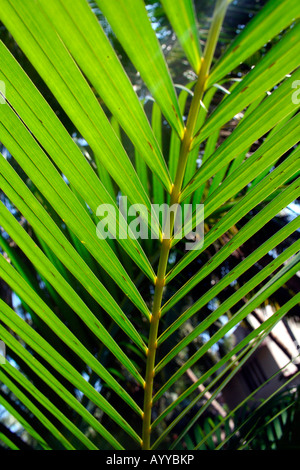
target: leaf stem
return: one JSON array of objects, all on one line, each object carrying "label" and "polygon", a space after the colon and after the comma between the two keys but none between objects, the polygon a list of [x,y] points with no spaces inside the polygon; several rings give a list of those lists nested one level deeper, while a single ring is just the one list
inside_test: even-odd
[{"label": "leaf stem", "polygon": [[[153,302],[152,313],[150,320],[150,327],[147,354],[145,381],[143,420],[142,441],[142,450],[148,450],[151,448],[151,420],[153,389],[156,353],[159,322],[161,314],[161,310],[163,291],[165,283],[168,260],[171,247],[171,239],[174,227],[174,222],[176,215],[175,211],[170,211],[170,221],[167,233],[168,237],[163,238],[161,248]],[[187,122],[183,138],[181,144],[179,159],[175,179],[170,198],[170,206],[179,203],[181,190],[188,157],[202,98],[204,93],[210,67],[228,2],[227,0],[218,0],[216,5],[209,35],[195,88],[193,97],[188,115]]]}]

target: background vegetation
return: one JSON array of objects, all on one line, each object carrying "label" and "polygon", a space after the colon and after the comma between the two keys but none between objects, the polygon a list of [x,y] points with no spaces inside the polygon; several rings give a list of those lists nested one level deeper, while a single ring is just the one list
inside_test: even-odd
[{"label": "background vegetation", "polygon": [[[226,11],[227,2],[195,1],[195,12],[174,23],[175,2],[145,2],[151,27],[142,39],[134,29],[147,19],[141,0],[122,1],[123,21],[119,23],[113,2],[61,1],[37,1],[0,0],[1,53],[0,77],[7,85],[7,105],[0,106],[2,154],[0,169],[1,205],[1,274],[0,337],[7,345],[7,362],[0,369],[1,443],[4,448],[61,449],[139,449],[151,437],[144,424],[147,410],[152,423],[151,444],[154,448],[198,449],[217,448],[298,448],[299,395],[292,377],[277,394],[253,410],[251,397],[233,412],[222,400],[222,391],[284,314],[299,320],[299,146],[299,106],[291,101],[292,82],[299,79],[299,6],[297,1],[231,1],[221,27],[218,7]],[[193,118],[194,127],[183,170],[181,192],[194,204],[202,202],[205,206],[205,244],[201,252],[185,252],[185,239],[173,245],[166,262],[161,305],[155,309],[163,241],[118,242],[110,239],[105,245],[96,238],[96,208],[103,200],[118,203],[120,195],[127,195],[131,202],[169,202],[173,192],[168,180],[176,181],[183,155],[184,129]],[[275,313],[241,343],[236,343],[233,329],[242,324],[248,327],[247,314],[269,304]],[[152,404],[145,396],[150,346],[158,342]],[[211,55],[212,63],[199,96],[197,89],[201,75],[199,64]],[[162,312],[156,338],[151,342],[150,314]],[[117,56],[130,81],[116,63],[104,63],[104,43],[113,62]],[[92,16],[92,11],[110,41],[106,44]],[[181,11],[190,12],[191,1],[179,1]],[[194,40],[186,39],[185,26],[195,33]],[[195,37],[199,42],[198,52],[194,48]]]}]

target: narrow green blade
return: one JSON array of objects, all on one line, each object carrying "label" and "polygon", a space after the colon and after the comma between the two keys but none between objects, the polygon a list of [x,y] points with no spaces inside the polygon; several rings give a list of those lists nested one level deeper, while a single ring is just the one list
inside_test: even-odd
[{"label": "narrow green blade", "polygon": [[[212,194],[208,196],[205,202],[205,213],[207,217],[217,210],[221,208],[223,203],[229,200],[237,194],[241,189],[246,187],[256,177],[263,175],[260,181],[270,172],[264,172],[274,166],[281,156],[285,154],[294,146],[299,142],[299,133],[300,117],[298,113],[294,118],[291,119],[270,138],[267,138],[255,152],[241,165],[234,170]],[[300,152],[297,149],[293,152]]]},{"label": "narrow green blade", "polygon": [[[167,168],[162,154],[156,142],[142,107],[124,70],[117,56],[88,5],[84,0],[55,0],[51,3],[44,0],[39,0],[40,5],[49,17],[53,26],[65,43],[68,49],[80,67],[91,82],[99,94],[148,164],[154,173],[156,173],[167,190],[170,190],[170,180]],[[121,23],[124,24],[125,17]]]},{"label": "narrow green blade", "polygon": [[[34,197],[30,191],[14,171],[9,164],[4,158],[0,158],[0,180],[2,189],[10,199],[19,209],[38,234],[56,255],[63,264],[85,288],[120,327],[142,351],[146,351],[146,346],[131,323],[126,317],[117,303],[101,283],[60,230],[39,202]],[[28,238],[27,234],[23,234],[21,240]],[[16,235],[15,230],[12,234],[13,239]],[[24,277],[23,270],[18,269]],[[13,225],[20,231],[16,224]],[[48,262],[49,268],[52,264]]]},{"label": "narrow green blade", "polygon": [[[89,424],[112,445],[113,448],[121,450],[123,448],[119,443],[101,424],[96,418],[92,416],[72,394],[50,373],[48,369],[44,366],[25,348],[21,345],[15,337],[11,334],[0,324],[0,336],[7,346],[25,362],[27,366],[31,369],[47,384],[60,396],[65,403],[76,411]],[[5,309],[11,310],[8,317],[14,317],[14,312],[5,305]],[[57,365],[54,360],[53,367],[57,370]],[[47,356],[46,360],[52,360],[51,356]]]},{"label": "narrow green blade", "polygon": [[[163,144],[162,139],[162,115],[159,107],[155,101],[153,104],[152,110],[151,123],[154,134],[161,149]],[[152,179],[153,193],[153,202],[156,204],[163,204],[165,201],[164,189],[161,184],[159,179],[154,174]]]},{"label": "narrow green blade", "polygon": [[[295,174],[299,165],[300,149],[298,146],[297,151],[293,152],[292,157],[290,161],[285,161],[282,165],[283,175],[279,174],[281,170],[281,166],[276,169],[261,182],[259,190],[248,192],[245,197],[240,200],[227,214],[226,218],[220,219],[204,238],[203,246],[198,250],[190,250],[167,275],[168,282],[172,279],[186,266],[214,241],[229,229],[253,208],[266,199],[267,195],[269,195],[284,183],[290,174]],[[280,210],[284,208],[284,201],[287,201],[287,205],[299,196],[298,180],[296,180],[285,189],[268,204],[261,212],[259,216],[272,209],[273,205],[278,208],[278,212],[273,213],[274,217]],[[248,223],[246,227],[255,232],[258,229],[251,227],[252,223]],[[226,244],[226,249],[231,249],[233,244]],[[242,228],[239,233],[244,233]],[[273,181],[275,174],[277,178]]]},{"label": "narrow green blade", "polygon": [[[122,147],[96,97],[48,18],[41,9],[40,4],[34,4],[29,0],[25,0],[21,3],[16,0],[12,2],[0,0],[1,20],[7,27],[61,105],[76,127],[97,155],[101,157],[103,164],[122,190],[131,200],[136,201],[139,196],[139,203],[147,203],[147,196],[123,147]],[[142,142],[145,147],[149,149],[152,161],[158,160],[150,149],[153,145],[151,139],[152,133],[148,122],[150,137]],[[165,178],[166,189],[170,190],[171,182]],[[92,14],[86,2],[81,2],[88,9],[88,13]],[[139,125],[138,134],[144,135]],[[161,170],[160,177],[162,178],[166,171]],[[70,18],[64,26],[65,28],[71,22]],[[101,31],[98,23],[95,19],[97,28]],[[139,116],[141,123],[145,118]],[[56,14],[59,21],[59,9]],[[75,10],[78,19],[79,11]],[[138,101],[141,113],[143,111]],[[159,164],[162,165],[162,156]],[[74,13],[74,6],[72,2],[72,7]],[[85,26],[89,28],[89,22]],[[124,116],[128,114],[126,109]]]},{"label": "narrow green blade", "polygon": [[15,113],[9,106],[2,106],[0,110],[0,123],[2,142],[23,168],[26,168],[26,173],[45,197],[73,232],[99,263],[140,310],[148,317],[149,315],[148,308],[120,262],[106,241],[98,238],[96,231],[96,227],[85,210],[59,174],[54,166],[42,150]]},{"label": "narrow green blade", "polygon": [[[58,441],[63,445],[66,450],[76,450],[73,446],[62,434],[53,424],[25,394],[21,390],[7,375],[3,373],[3,367],[0,370],[0,378],[1,382],[5,384],[9,389],[16,397],[26,408],[29,412],[33,414],[35,418],[39,420]],[[6,372],[9,368],[9,365],[6,365],[5,370]]]},{"label": "narrow green blade", "polygon": [[226,52],[217,63],[212,72],[208,80],[208,86],[217,82],[227,74],[236,68],[242,62],[249,57],[256,51],[265,45],[270,40],[296,20],[300,15],[298,0],[270,0],[253,19],[248,24],[232,43]]},{"label": "narrow green blade", "polygon": [[[131,372],[141,384],[143,380],[131,362],[117,344],[107,332],[107,331],[85,304],[73,288],[69,285],[43,253],[38,248],[31,238],[17,222],[1,202],[0,207],[1,220],[5,229],[12,237],[36,267],[39,272],[45,277],[54,288],[78,315],[82,320],[99,339],[104,344],[112,351],[115,356],[125,363]],[[22,282],[17,271],[10,269],[10,264],[6,264],[2,255],[0,259],[2,276],[9,276],[9,280],[13,279],[19,281],[16,288],[22,289]],[[103,377],[106,376],[106,381],[111,379],[104,369],[99,365]],[[112,385],[122,393],[124,392],[113,380]],[[131,404],[138,411],[131,399]],[[25,286],[32,292],[29,286]],[[42,300],[38,297],[41,305]],[[28,302],[30,306],[30,297]]]},{"label": "narrow green blade", "polygon": [[175,1],[171,0],[162,0],[162,5],[179,40],[185,52],[187,57],[195,72],[196,72],[198,75],[201,63],[201,53],[198,33],[196,16],[193,3],[193,0],[179,0]]},{"label": "narrow green blade", "polygon": [[[213,155],[213,157],[207,160],[188,184],[182,191],[181,200],[183,200],[202,184],[206,182],[209,178],[231,161],[251,144],[264,135],[278,123],[287,116],[295,113],[300,105],[292,102],[292,84],[295,80],[300,78],[300,68],[287,79],[269,96],[244,120],[237,127]],[[202,142],[203,138],[202,132],[195,136],[193,146]]]},{"label": "narrow green blade", "polygon": [[106,413],[134,439],[139,442],[139,438],[135,432],[122,416],[114,409],[107,400],[92,387],[90,383],[86,381],[78,371],[67,361],[31,327],[23,320],[9,307],[0,299],[1,311],[1,320],[18,335],[35,351],[51,365],[64,377],[72,384],[81,391]]},{"label": "narrow green blade", "polygon": [[262,282],[272,273],[292,256],[300,249],[300,241],[293,244],[289,247],[274,260],[242,286],[233,294],[219,307],[189,334],[182,340],[170,351],[165,356],[156,367],[157,372],[160,370],[185,347],[192,341],[202,333],[215,321],[224,313],[224,314],[228,311],[244,297]]},{"label": "narrow green blade", "polygon": [[208,349],[220,339],[234,326],[245,318],[255,308],[262,304],[266,298],[278,289],[299,270],[300,264],[300,254],[298,253],[276,274],[272,278],[258,293],[254,295],[250,301],[243,307],[221,328],[192,356],[188,360],[185,364],[181,366],[178,370],[161,388],[154,397],[155,401],[164,394],[166,390],[170,388],[186,370],[194,364],[199,358],[203,356]]},{"label": "narrow green blade", "polygon": [[184,126],[173,84],[160,46],[146,12],[145,5],[142,0],[97,0],[100,9],[107,19],[131,61],[139,72],[154,98],[160,107],[162,112],[169,123],[177,132],[180,137],[183,137]]},{"label": "narrow green blade", "polygon": [[50,450],[51,449],[49,445],[40,435],[34,428],[30,423],[29,420],[25,419],[18,411],[10,402],[6,400],[2,394],[0,394],[0,405],[4,407],[26,430],[41,446],[42,448],[46,450]]},{"label": "narrow green blade", "polygon": [[251,103],[270,90],[292,72],[299,66],[300,44],[299,40],[300,34],[300,24],[298,24],[288,31],[281,39],[236,86],[230,95],[226,96],[215,112],[213,112],[201,130],[201,138],[204,139],[214,131],[220,128],[236,115],[247,107]]},{"label": "narrow green blade", "polygon": [[7,361],[5,365],[5,373],[8,374],[16,381],[36,400],[44,407],[52,413],[55,418],[60,421],[63,426],[64,426],[81,442],[90,450],[97,450],[96,446],[78,429],[73,422],[69,419],[39,390],[16,368],[14,367]]},{"label": "narrow green blade", "polygon": [[[53,160],[72,186],[89,206],[95,217],[99,204],[109,204],[117,215],[116,220],[117,228],[120,234],[117,240],[128,254],[150,279],[154,280],[154,272],[138,241],[132,236],[125,236],[128,226],[119,211],[116,201],[100,181],[80,150],[69,135],[55,114],[14,58],[1,42],[0,45],[0,77],[5,83],[11,105]],[[101,161],[102,173],[109,177]]]},{"label": "narrow green blade", "polygon": [[[194,314],[207,304],[232,282],[233,282],[250,268],[265,255],[298,229],[300,225],[300,216],[299,216],[285,226],[269,239],[254,251],[237,266],[223,277],[219,282],[212,287],[203,295],[189,308],[178,317],[161,335],[158,340],[158,344],[160,344],[164,341],[186,321]],[[190,291],[190,287],[206,277],[205,269],[209,267],[207,263],[202,267],[202,273],[198,272],[190,285],[188,282],[173,295],[164,305],[162,309],[162,316]]]}]

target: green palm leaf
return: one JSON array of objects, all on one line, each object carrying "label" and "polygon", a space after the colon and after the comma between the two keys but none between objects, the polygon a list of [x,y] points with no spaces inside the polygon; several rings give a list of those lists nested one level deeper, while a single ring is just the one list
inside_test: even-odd
[{"label": "green palm leaf", "polygon": [[193,3],[189,0],[181,0],[177,2],[172,2],[169,0],[163,0],[162,4],[184,50],[195,72],[198,73],[201,65],[201,55],[200,46]]},{"label": "green palm leaf", "polygon": [[[203,32],[202,18],[191,0],[163,1],[160,13],[177,36],[191,80],[180,77],[161,44],[165,29],[159,38],[148,16],[149,4],[139,0],[89,2],[85,0],[0,0],[0,20],[11,36],[0,43],[0,184],[1,190],[0,277],[0,338],[6,347],[6,358],[0,357],[0,402],[1,408],[0,447],[18,450],[28,445],[11,431],[6,416],[25,434],[33,449],[97,450],[179,449],[183,441],[190,449],[225,448],[234,436],[230,421],[234,415],[216,401],[247,366],[277,324],[300,304],[296,285],[300,266],[299,213],[288,220],[283,215],[299,197],[299,51],[299,6],[296,0],[269,0],[224,50],[228,0],[216,0],[204,47],[200,38]],[[260,325],[239,339],[234,332],[247,323],[252,312],[268,304],[272,312]],[[250,416],[237,430],[246,429],[246,437],[239,449],[253,446],[259,433],[253,432]],[[293,402],[269,417],[263,429],[278,429],[279,417],[290,411]],[[176,223],[181,210],[188,208],[183,233]],[[163,216],[163,204],[173,208],[169,219]],[[214,421],[206,415],[214,408],[221,416]],[[183,243],[194,237],[191,250]],[[246,64],[257,55],[254,68]],[[226,430],[225,440],[220,444],[222,428]],[[105,231],[99,220],[106,219]],[[199,231],[199,206],[202,218]],[[206,333],[209,339],[199,343]]]},{"label": "green palm leaf", "polygon": [[[110,24],[131,60],[141,75],[153,96],[160,106],[165,117],[176,131],[181,138],[183,134],[183,123],[174,88],[163,55],[156,37],[149,21],[144,4],[141,0],[135,0],[112,2],[105,0],[97,0],[98,5]],[[136,44],[137,40],[139,45],[137,51]]]}]

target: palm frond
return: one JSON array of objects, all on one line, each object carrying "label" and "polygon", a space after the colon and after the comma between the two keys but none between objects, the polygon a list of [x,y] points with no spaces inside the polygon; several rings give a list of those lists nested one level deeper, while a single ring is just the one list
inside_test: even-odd
[{"label": "palm frond", "polygon": [[[0,300],[0,337],[7,349],[6,359],[0,362],[0,405],[25,433],[34,449],[178,449],[182,443],[192,449],[220,448],[234,442],[234,432],[239,433],[238,448],[251,448],[259,443],[259,434],[251,425],[263,406],[251,411],[248,419],[232,428],[233,413],[216,401],[260,349],[277,324],[300,304],[296,286],[300,265],[299,214],[286,221],[281,214],[299,198],[299,101],[296,89],[300,82],[299,2],[295,0],[269,0],[224,50],[222,30],[230,0],[216,0],[205,42],[201,36],[201,18],[192,0],[162,1],[163,11],[179,42],[192,80],[178,79],[154,29],[143,0],[97,0],[96,4],[85,0],[0,0],[0,19],[23,54],[15,54],[11,43],[0,42],[0,137],[2,148],[0,163],[1,204],[0,263],[1,282],[14,302]],[[293,404],[288,398],[281,408],[267,415],[262,428],[277,445]],[[233,332],[276,295],[274,310],[259,326],[238,339]],[[0,426],[0,440],[5,448],[21,449],[28,445],[3,422]],[[176,218],[187,205],[190,210],[184,221],[184,233],[176,223]],[[255,67],[246,66],[246,61],[259,51]],[[162,216],[162,205],[172,208],[169,219]],[[208,414],[211,407],[221,415],[215,421]],[[262,236],[272,223],[277,228]],[[228,337],[237,341],[225,347]],[[241,399],[240,408],[251,402]],[[130,76],[124,63],[130,62]],[[276,256],[264,262],[277,249]]]}]

